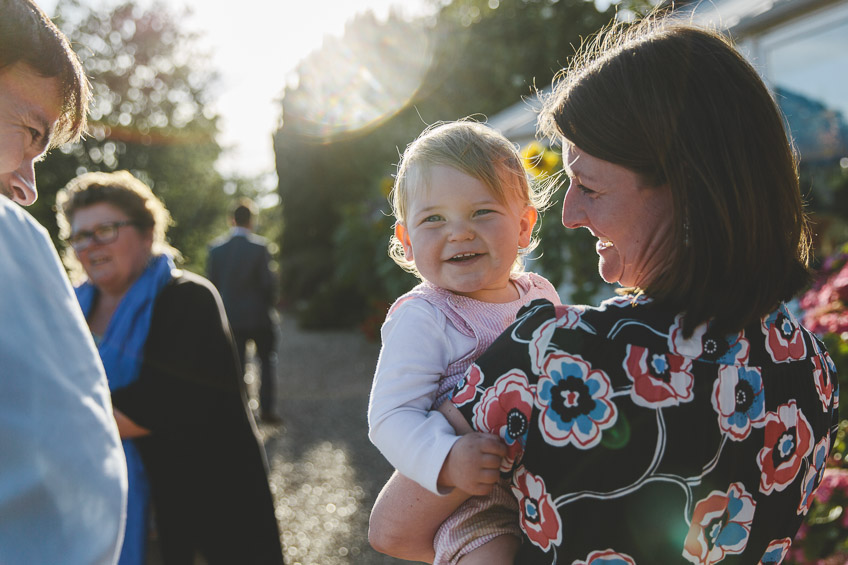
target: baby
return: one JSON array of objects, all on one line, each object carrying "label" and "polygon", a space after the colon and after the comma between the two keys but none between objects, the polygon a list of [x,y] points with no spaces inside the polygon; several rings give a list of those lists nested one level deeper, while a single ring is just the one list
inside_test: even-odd
[{"label": "baby", "polygon": [[523,272],[522,258],[539,243],[532,237],[538,214],[549,202],[551,187],[531,185],[515,146],[501,134],[480,123],[464,120],[429,127],[407,148],[399,164],[392,202],[396,223],[388,254],[402,267],[420,277],[422,282],[394,303],[381,330],[382,346],[369,403],[369,438],[398,471],[434,493],[445,494],[455,487],[471,494],[492,493],[471,498],[444,522],[435,539],[435,563],[511,563],[519,542],[517,502],[498,482],[500,460],[506,449],[493,437],[475,433],[459,437],[449,421],[465,424],[449,399],[454,387],[474,361],[514,319],[521,306],[538,297],[560,304],[555,288],[542,276]]}]

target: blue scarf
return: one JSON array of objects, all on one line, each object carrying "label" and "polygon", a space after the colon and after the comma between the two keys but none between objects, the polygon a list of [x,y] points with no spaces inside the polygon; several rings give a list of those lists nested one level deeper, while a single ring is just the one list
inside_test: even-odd
[{"label": "blue scarf", "polygon": [[[125,387],[137,379],[142,364],[144,348],[149,332],[155,300],[163,288],[172,278],[171,272],[175,267],[172,259],[167,253],[151,259],[146,269],[125,294],[112,316],[106,331],[98,343],[98,350],[107,375],[110,391]],[[143,565],[145,561],[148,519],[149,485],[142,461],[137,448],[132,440],[127,439],[122,441],[127,462],[128,474],[128,497],[126,531],[118,565]],[[77,298],[84,313],[88,318],[98,291],[90,281],[76,288]]]}]

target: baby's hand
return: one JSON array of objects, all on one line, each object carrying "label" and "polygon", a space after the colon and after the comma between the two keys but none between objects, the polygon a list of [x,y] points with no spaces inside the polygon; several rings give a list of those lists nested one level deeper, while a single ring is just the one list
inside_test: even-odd
[{"label": "baby's hand", "polygon": [[490,493],[494,484],[498,482],[500,475],[499,469],[502,458],[507,455],[507,448],[498,436],[476,432],[472,432],[462,436],[452,447],[441,469],[438,482],[440,487],[455,487],[473,495],[484,495]]}]

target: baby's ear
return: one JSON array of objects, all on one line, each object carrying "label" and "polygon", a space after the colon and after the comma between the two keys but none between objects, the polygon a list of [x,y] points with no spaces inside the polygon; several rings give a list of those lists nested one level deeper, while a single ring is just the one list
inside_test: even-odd
[{"label": "baby's ear", "polygon": [[532,206],[526,206],[520,218],[519,247],[523,248],[529,246],[531,241],[533,229],[538,218],[538,211]]},{"label": "baby's ear", "polygon": [[407,230],[403,224],[399,222],[396,222],[394,228],[395,237],[400,241],[403,247],[405,256],[408,261],[413,261],[413,251],[410,238]]}]

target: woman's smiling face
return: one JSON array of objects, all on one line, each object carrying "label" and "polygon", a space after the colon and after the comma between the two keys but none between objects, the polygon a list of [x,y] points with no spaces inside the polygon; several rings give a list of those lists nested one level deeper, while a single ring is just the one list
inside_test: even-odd
[{"label": "woman's smiling face", "polygon": [[673,210],[671,193],[668,185],[648,186],[638,174],[626,168],[592,156],[565,141],[562,161],[570,182],[563,204],[562,221],[564,226],[571,229],[585,227],[597,238],[596,249],[599,256],[599,273],[605,282],[621,284],[626,287],[644,287],[651,283],[663,270],[668,258]]},{"label": "woman's smiling face", "polygon": [[[99,243],[91,238],[85,247],[75,252],[91,282],[102,291],[115,296],[122,296],[144,271],[151,256],[152,242],[152,231],[139,229],[133,225],[124,225],[118,229],[116,237],[113,241],[106,243]],[[76,210],[71,220],[72,233],[92,232],[103,224],[128,222],[129,218],[121,209],[106,202],[101,202]]]}]

